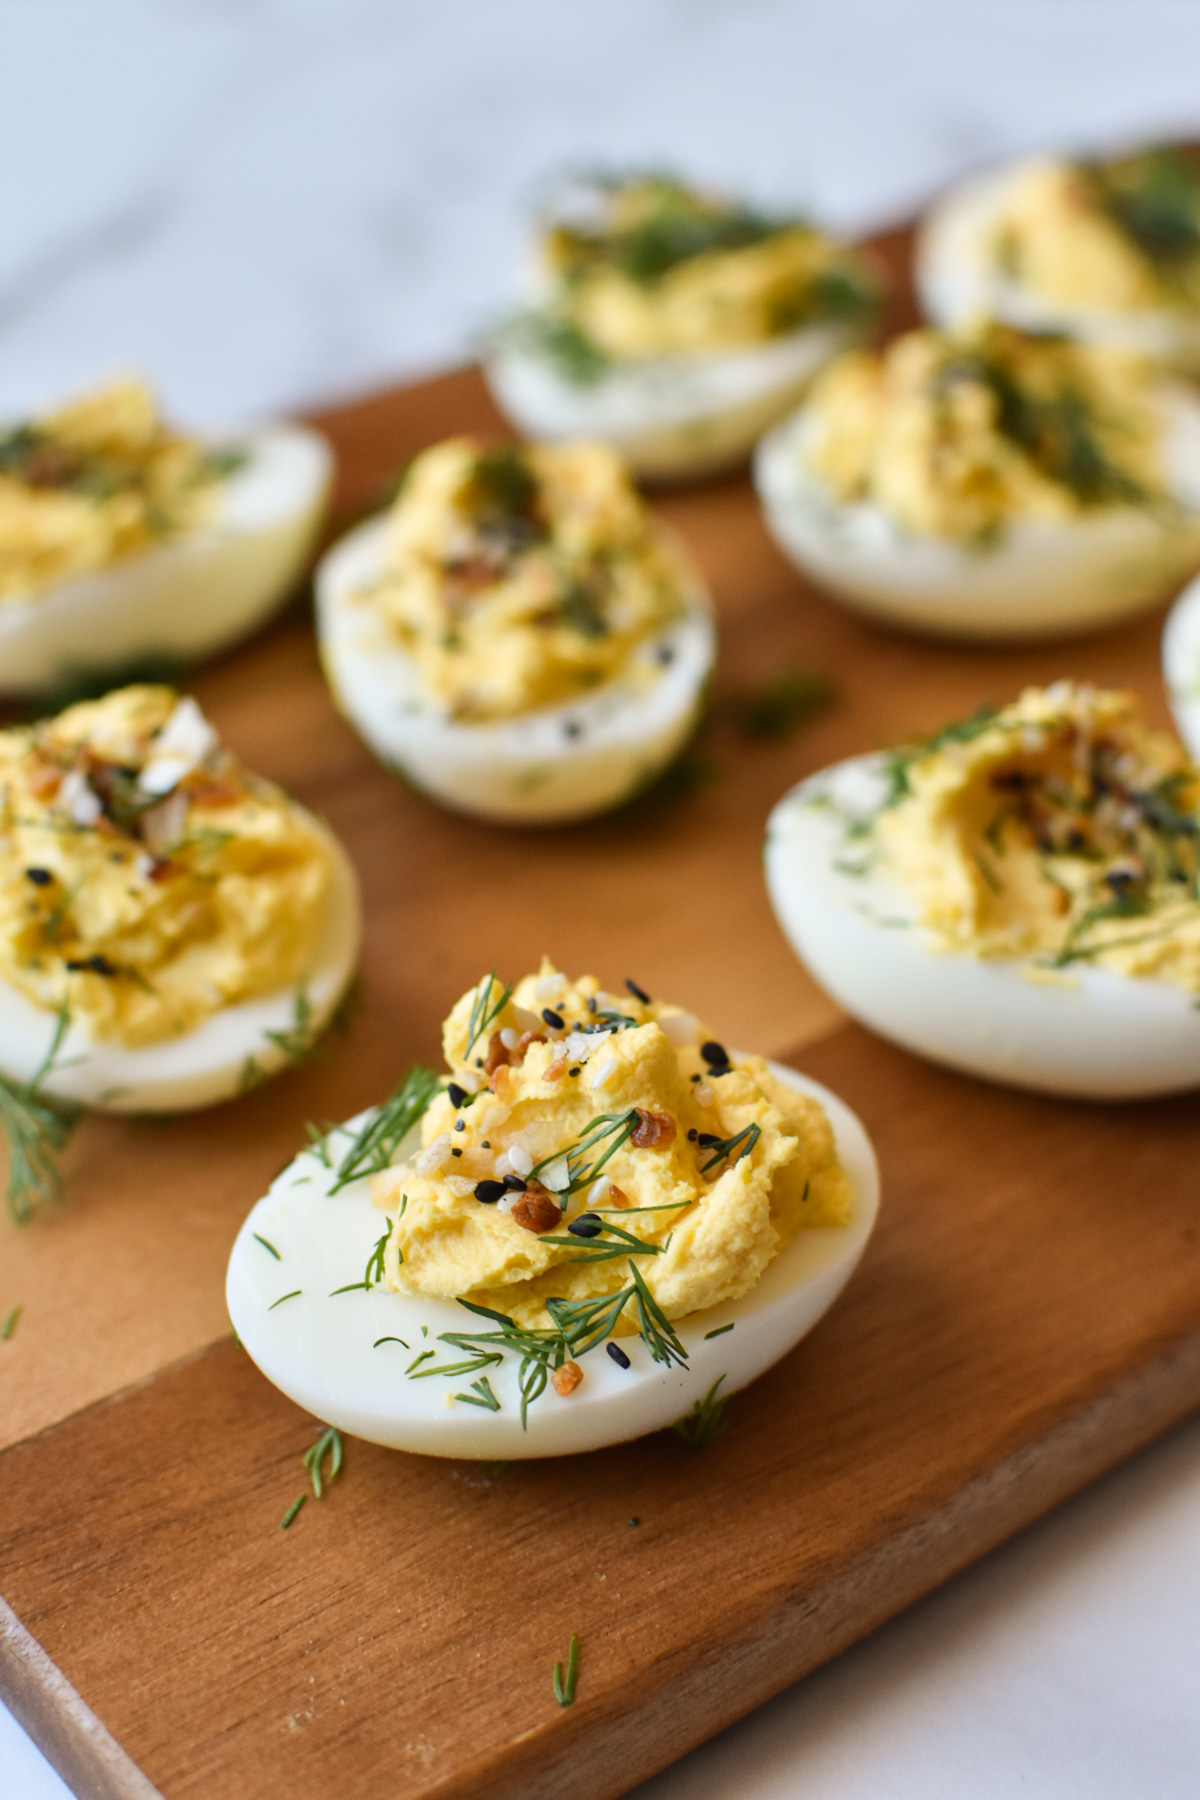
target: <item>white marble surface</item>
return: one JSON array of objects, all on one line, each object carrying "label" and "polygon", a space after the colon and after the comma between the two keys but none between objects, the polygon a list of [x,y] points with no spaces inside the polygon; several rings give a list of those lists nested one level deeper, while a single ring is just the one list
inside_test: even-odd
[{"label": "white marble surface", "polygon": [[[522,198],[545,169],[570,161],[668,160],[773,197],[797,197],[848,230],[886,220],[968,165],[1045,141],[1093,142],[1197,126],[1200,5],[1178,0],[556,0],[7,0],[0,8],[0,165],[7,171],[0,227],[0,416],[40,403],[121,365],[145,368],[181,417],[206,425],[355,391],[453,361],[499,304],[519,248]],[[640,1791],[648,1800],[775,1800],[802,1792],[829,1800],[983,1800],[1020,1793],[1042,1800],[1183,1800],[1200,1790],[1200,1424],[1184,1430],[839,1661]],[[37,1800],[67,1792],[0,1708],[0,1793]]]}]

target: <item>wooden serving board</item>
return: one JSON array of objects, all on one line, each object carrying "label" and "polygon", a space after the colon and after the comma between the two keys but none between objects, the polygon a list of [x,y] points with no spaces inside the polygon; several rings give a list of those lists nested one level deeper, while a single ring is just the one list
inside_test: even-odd
[{"label": "wooden serving board", "polygon": [[[196,682],[203,704],[245,758],[328,816],[360,866],[366,903],[365,1008],[322,1059],[217,1112],[158,1125],[89,1119],[68,1156],[66,1201],[25,1232],[0,1232],[0,1315],[24,1307],[0,1364],[0,1691],[81,1796],[225,1800],[616,1796],[854,1640],[1175,1421],[1200,1400],[1200,1119],[1194,1099],[1102,1108],[1022,1096],[933,1069],[845,1023],[793,960],[770,916],[759,871],[762,829],[772,802],[806,772],[1062,674],[1139,685],[1161,719],[1157,617],[1071,646],[987,651],[926,645],[861,624],[803,584],[768,544],[747,482],[737,479],[661,498],[710,576],[722,619],[722,666],[694,790],[567,831],[506,832],[439,811],[380,772],[330,706],[300,609]],[[885,1174],[882,1222],[848,1294],[795,1353],[731,1404],[728,1434],[698,1454],[669,1433],[594,1455],[507,1469],[407,1457],[351,1442],[342,1478],[281,1533],[314,1423],[269,1387],[228,1336],[221,1291],[234,1228],[313,1118],[343,1117],[380,1096],[413,1058],[434,1059],[446,1005],[489,966],[520,974],[545,951],[616,986],[625,975],[693,1007],[727,1039],[794,1061],[845,1097],[872,1132]],[[457,429],[501,430],[476,373],[464,372],[324,416],[340,460],[339,518],[371,508],[387,474],[421,445]],[[839,698],[803,732],[781,745],[745,741],[733,723],[735,695],[795,662],[836,678]],[[549,1678],[573,1631],[582,1644],[577,1704],[559,1709]],[[908,318],[906,234],[879,241],[898,276],[897,324]]]}]

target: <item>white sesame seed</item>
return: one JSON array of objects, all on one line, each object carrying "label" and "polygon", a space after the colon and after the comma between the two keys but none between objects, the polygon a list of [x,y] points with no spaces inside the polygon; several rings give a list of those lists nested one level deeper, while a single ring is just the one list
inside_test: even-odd
[{"label": "white sesame seed", "polygon": [[588,1194],[588,1206],[598,1206],[607,1196],[611,1185],[607,1177],[600,1177],[591,1187]]},{"label": "white sesame seed", "polygon": [[589,1086],[592,1090],[605,1086],[615,1072],[617,1067],[616,1058],[609,1057],[604,1059],[591,1076]]},{"label": "white sesame seed", "polygon": [[528,1151],[522,1145],[514,1143],[509,1148],[507,1154],[512,1172],[524,1178],[528,1176],[532,1168],[534,1160]]},{"label": "white sesame seed", "polygon": [[516,1049],[520,1041],[520,1033],[511,1027],[504,1027],[499,1034],[502,1045],[510,1052]]},{"label": "white sesame seed", "polygon": [[500,1198],[495,1209],[498,1213],[511,1214],[517,1202],[522,1197],[519,1191],[510,1191]]},{"label": "white sesame seed", "polygon": [[540,1032],[543,1025],[540,1015],[517,1004],[514,1008],[514,1015],[518,1029],[521,1031]]}]

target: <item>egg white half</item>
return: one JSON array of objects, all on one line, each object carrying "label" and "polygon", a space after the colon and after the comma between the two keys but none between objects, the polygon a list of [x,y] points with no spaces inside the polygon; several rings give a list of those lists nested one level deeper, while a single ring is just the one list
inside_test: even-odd
[{"label": "egg white half", "polygon": [[[452,1301],[424,1301],[377,1288],[336,1294],[331,1290],[360,1281],[388,1218],[371,1204],[368,1181],[357,1181],[331,1197],[332,1174],[315,1154],[305,1151],[281,1174],[248,1216],[234,1245],[227,1276],[228,1312],[242,1344],[268,1379],[315,1416],[360,1438],[417,1453],[491,1461],[585,1452],[665,1428],[686,1413],[723,1376],[721,1394],[737,1392],[786,1354],[834,1302],[858,1262],[877,1215],[880,1181],[872,1146],[857,1116],[825,1088],[790,1069],[771,1063],[779,1080],[822,1101],[833,1125],[838,1154],[854,1189],[854,1211],[847,1227],[802,1230],[744,1298],[693,1315],[674,1326],[689,1354],[686,1368],[657,1365],[638,1336],[617,1339],[632,1366],[622,1371],[600,1346],[579,1359],[585,1378],[574,1394],[562,1398],[550,1388],[528,1408],[527,1429],[521,1429],[517,1358],[485,1370],[502,1410],[495,1413],[451,1398],[469,1387],[469,1377],[408,1378],[404,1372],[419,1353],[432,1348],[439,1362],[461,1361],[466,1353],[438,1343],[438,1333],[490,1330],[491,1325]],[[367,1114],[341,1128],[329,1149],[334,1164]],[[417,1133],[396,1151],[399,1158],[417,1149]],[[301,1293],[272,1310],[272,1303],[297,1288]],[[254,1234],[279,1251],[278,1262]],[[708,1336],[732,1322],[734,1330]]]},{"label": "egg white half", "polygon": [[1171,984],[1078,963],[1060,971],[1035,969],[1027,960],[985,959],[933,950],[918,925],[913,898],[873,866],[864,840],[848,835],[848,823],[870,817],[888,791],[881,758],[870,756],[843,762],[801,783],[778,804],[770,817],[765,853],[767,887],[777,917],[795,952],[817,980],[846,1011],[878,1033],[934,1061],[1006,1084],[1091,1099],[1128,1099],[1167,1094],[1200,1085],[1200,1014],[1193,996]]},{"label": "egg white half", "polygon": [[645,647],[652,673],[643,687],[618,678],[573,700],[508,720],[476,724],[456,723],[426,692],[418,669],[361,590],[381,576],[388,521],[377,517],[351,532],[322,560],[315,577],[320,653],[336,702],[380,759],[430,796],[460,810],[513,824],[557,823],[590,816],[616,806],[653,780],[682,748],[697,721],[715,652],[715,631],[708,597],[697,575],[692,576],[685,615]]},{"label": "egg white half", "polygon": [[1200,368],[1200,319],[1166,309],[1115,310],[1111,308],[1057,305],[996,267],[991,236],[1008,190],[1025,166],[1020,164],[986,172],[962,182],[927,210],[920,230],[915,259],[916,284],[924,311],[936,325],[956,330],[990,317],[1030,331],[1060,331],[1083,341],[1138,352],[1192,373]]},{"label": "egg white half", "polygon": [[[290,1058],[268,1034],[295,1029],[297,993],[302,990],[307,998],[309,1026],[315,1035],[329,1020],[357,968],[360,934],[360,908],[357,879],[347,856],[335,837],[317,819],[309,819],[327,843],[333,859],[333,878],[309,973],[291,988],[224,1007],[195,1029],[179,1037],[141,1048],[127,1048],[93,1039],[79,1027],[68,1028],[51,1072],[41,1084],[49,1093],[93,1107],[120,1112],[170,1112],[200,1108],[230,1098],[247,1087],[248,1059],[253,1059],[256,1081],[279,1071]],[[45,1061],[57,1028],[58,1016],[34,1005],[21,991],[0,980],[0,1072],[17,1081],[29,1082]]]},{"label": "egg white half", "polygon": [[23,597],[0,602],[0,692],[34,693],[75,678],[119,671],[144,660],[160,658],[167,664],[195,662],[255,630],[285,597],[300,572],[320,524],[331,472],[331,455],[325,440],[316,432],[296,426],[272,426],[241,439],[249,457],[245,465],[222,481],[215,515],[197,529],[107,567]]},{"label": "egg white half", "polygon": [[1070,635],[1115,623],[1152,605],[1200,561],[1200,401],[1178,383],[1163,384],[1159,396],[1164,418],[1164,456],[1168,487],[1177,505],[1170,513],[1130,508],[1101,509],[1064,521],[1017,520],[996,544],[977,549],[946,540],[910,535],[874,502],[843,504],[803,465],[802,450],[817,425],[804,407],[763,441],[755,458],[755,482],[771,534],[795,565],[865,614],[933,635],[981,640],[1029,639]]},{"label": "egg white half", "polygon": [[1169,702],[1178,731],[1193,759],[1200,759],[1200,578],[1195,578],[1183,591],[1168,614],[1162,640],[1163,675]]},{"label": "egg white half", "polygon": [[811,326],[751,350],[657,357],[619,365],[594,383],[583,385],[567,381],[549,358],[530,348],[501,338],[484,353],[485,374],[496,400],[511,422],[525,435],[552,442],[582,438],[603,441],[616,449],[639,476],[665,480],[693,479],[741,464],[762,433],[794,405],[819,368],[862,334],[860,326],[834,323]]}]

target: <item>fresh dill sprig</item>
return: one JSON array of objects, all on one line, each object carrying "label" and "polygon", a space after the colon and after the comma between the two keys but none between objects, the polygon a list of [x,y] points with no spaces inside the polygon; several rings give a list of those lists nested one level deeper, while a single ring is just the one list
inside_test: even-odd
[{"label": "fresh dill sprig", "polygon": [[282,1530],[288,1529],[305,1503],[307,1496],[303,1491],[291,1504],[280,1521],[278,1526]]},{"label": "fresh dill sprig", "polygon": [[[562,1192],[569,1196],[594,1182],[615,1153],[629,1140],[637,1126],[639,1115],[635,1107],[618,1113],[598,1115],[591,1120],[575,1143],[550,1153],[531,1167],[530,1178],[566,1158],[570,1182]],[[590,1163],[586,1160],[604,1144],[605,1148],[596,1161]]]},{"label": "fresh dill sprig", "polygon": [[565,1676],[560,1661],[555,1661],[552,1676],[552,1685],[554,1697],[560,1707],[565,1708],[574,1704],[575,1699],[579,1665],[579,1642],[577,1634],[572,1634],[570,1638]]},{"label": "fresh dill sprig", "polygon": [[783,670],[769,679],[757,690],[740,694],[733,698],[732,707],[734,722],[743,737],[753,740],[780,742],[792,736],[837,697],[836,684],[826,676],[794,666]]},{"label": "fresh dill sprig", "polygon": [[687,1364],[688,1354],[669,1321],[653,1298],[637,1266],[631,1263],[630,1270],[633,1281],[640,1334],[649,1349],[653,1359],[668,1366],[672,1363],[682,1367]]},{"label": "fresh dill sprig", "polygon": [[664,1246],[649,1243],[615,1224],[597,1222],[595,1237],[584,1237],[574,1234],[559,1236],[542,1235],[540,1242],[573,1250],[577,1253],[566,1259],[570,1262],[591,1263],[609,1260],[622,1256],[655,1255],[662,1254]]},{"label": "fresh dill sprig", "polygon": [[723,1139],[711,1138],[706,1134],[702,1141],[703,1147],[711,1149],[713,1153],[709,1160],[701,1165],[701,1173],[706,1173],[724,1160],[728,1160],[731,1166],[752,1151],[761,1136],[761,1129],[757,1123],[752,1123],[737,1134]]},{"label": "fresh dill sprig", "polygon": [[61,1175],[56,1158],[68,1143],[83,1110],[81,1104],[48,1095],[41,1086],[52,1070],[69,1025],[69,1016],[65,1006],[60,1010],[52,1040],[44,1060],[29,1082],[22,1084],[0,1075],[0,1125],[8,1144],[7,1212],[15,1224],[28,1224],[37,1205],[57,1198],[61,1190]]},{"label": "fresh dill sprig", "polygon": [[383,1281],[384,1256],[391,1233],[390,1224],[377,1241],[367,1261],[363,1279],[358,1282],[347,1284],[331,1291],[330,1297],[353,1291],[369,1291]]},{"label": "fresh dill sprig", "polygon": [[718,1337],[727,1333],[734,1329],[734,1322],[730,1322],[723,1326],[712,1330],[705,1334],[705,1341]]},{"label": "fresh dill sprig", "polygon": [[23,1310],[22,1304],[17,1304],[10,1309],[0,1324],[0,1342],[7,1342],[11,1340]]},{"label": "fresh dill sprig", "polygon": [[277,1248],[268,1240],[256,1232],[252,1233],[252,1235],[256,1241],[260,1243],[272,1256],[277,1261],[281,1261],[281,1255]]},{"label": "fresh dill sprig", "polygon": [[704,1449],[726,1430],[728,1422],[726,1416],[728,1397],[719,1397],[718,1391],[726,1376],[721,1375],[702,1399],[698,1400],[690,1410],[672,1425],[671,1429],[693,1449]]},{"label": "fresh dill sprig", "polygon": [[314,1443],[304,1454],[302,1460],[309,1474],[315,1499],[323,1499],[325,1483],[332,1483],[342,1471],[344,1453],[341,1435],[336,1428],[326,1427]]},{"label": "fresh dill sprig", "polygon": [[494,1413],[502,1409],[486,1375],[470,1383],[474,1393],[455,1393],[454,1398],[465,1403],[482,1407]]},{"label": "fresh dill sprig", "polygon": [[398,1146],[423,1116],[442,1083],[435,1071],[421,1065],[415,1065],[381,1106],[373,1112],[355,1136],[337,1167],[337,1178],[330,1190],[333,1195],[353,1181],[380,1172],[388,1167]]},{"label": "fresh dill sprig", "polygon": [[268,1308],[268,1310],[274,1310],[286,1301],[301,1295],[303,1290],[293,1290],[277,1298]]},{"label": "fresh dill sprig", "polygon": [[[510,982],[501,988],[494,968],[477,988],[470,1015],[468,1029],[468,1039],[464,1055],[469,1056],[478,1040],[501,1013],[511,997],[513,987]],[[493,997],[497,988],[500,988],[498,999]]]}]

